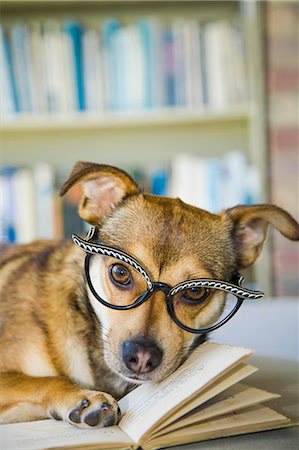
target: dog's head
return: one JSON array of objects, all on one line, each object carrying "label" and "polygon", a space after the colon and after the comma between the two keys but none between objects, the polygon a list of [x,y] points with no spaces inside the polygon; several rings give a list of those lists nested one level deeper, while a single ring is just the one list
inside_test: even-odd
[{"label": "dog's head", "polygon": [[[299,226],[287,212],[275,206],[268,205],[240,206],[224,211],[217,215],[186,204],[180,200],[144,194],[128,174],[111,166],[80,162],[76,164],[69,178],[62,187],[62,195],[78,182],[82,183],[83,193],[78,212],[82,218],[99,229],[99,241],[133,256],[145,267],[152,280],[174,286],[186,280],[208,278],[229,281],[238,271],[251,265],[261,252],[268,225],[272,225],[289,239],[299,240]],[[90,302],[102,326],[105,361],[110,368],[124,378],[131,381],[161,380],[176,369],[195,342],[196,335],[182,329],[173,321],[168,312],[164,293],[160,291],[153,293],[150,298],[136,308],[122,311],[109,308],[98,301],[89,290]],[[90,274],[93,282],[111,304],[130,304],[146,289],[142,277],[135,277],[130,266],[123,262],[116,263],[109,256],[93,258]],[[219,291],[210,291],[206,299],[204,289],[178,295],[176,301],[183,321],[191,328],[203,328],[220,315],[225,301],[225,295]]]}]

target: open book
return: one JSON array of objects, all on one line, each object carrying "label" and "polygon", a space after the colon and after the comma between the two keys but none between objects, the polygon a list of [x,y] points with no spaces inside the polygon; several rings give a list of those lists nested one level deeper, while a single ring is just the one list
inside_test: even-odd
[{"label": "open book", "polygon": [[290,419],[260,404],[279,396],[274,394],[239,383],[244,379],[256,371],[256,368],[242,361],[253,353],[248,349],[208,342],[199,346],[178,370],[160,383],[149,383],[141,385],[122,398],[119,402],[123,415],[118,425],[102,429],[80,430],[66,423],[49,420],[15,424],[0,425],[0,438],[1,448],[8,450],[16,449],[31,450],[68,448],[97,449],[134,449],[141,447],[146,450],[234,435],[289,426],[293,423]]}]

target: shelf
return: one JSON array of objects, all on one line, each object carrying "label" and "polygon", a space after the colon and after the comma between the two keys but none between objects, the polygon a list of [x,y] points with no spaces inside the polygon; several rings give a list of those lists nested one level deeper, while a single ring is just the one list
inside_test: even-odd
[{"label": "shelf", "polygon": [[53,114],[20,114],[7,117],[2,119],[0,125],[0,132],[12,132],[29,131],[27,132],[54,130],[74,130],[116,128],[121,128],[145,126],[158,126],[182,124],[207,123],[212,122],[219,123],[224,122],[249,121],[251,116],[250,107],[247,105],[239,105],[222,110],[217,110],[209,108],[195,109],[185,109],[181,108],[165,109],[149,111],[120,113],[114,112],[98,113],[80,112],[67,115]]}]

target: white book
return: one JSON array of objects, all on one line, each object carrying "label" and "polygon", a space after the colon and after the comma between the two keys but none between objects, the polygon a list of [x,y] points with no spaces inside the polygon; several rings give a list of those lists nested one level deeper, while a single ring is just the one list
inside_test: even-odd
[{"label": "white book", "polygon": [[31,21],[29,27],[29,41],[31,57],[31,63],[32,65],[31,72],[33,88],[34,106],[35,112],[47,112],[48,109],[47,88],[46,62],[43,41],[42,32],[42,28],[40,22],[36,21]]},{"label": "white book", "polygon": [[16,242],[21,244],[30,242],[36,238],[36,210],[34,190],[32,174],[30,170],[25,168],[17,170],[13,176],[14,191],[15,197],[14,199],[15,203],[15,220]]},{"label": "white book", "polygon": [[227,95],[225,81],[225,66],[226,62],[223,52],[223,44],[222,40],[223,36],[222,22],[213,22],[205,25],[204,31],[205,35],[204,39],[205,51],[207,82],[208,104],[216,108],[223,109],[227,104]]},{"label": "white book", "polygon": [[144,59],[146,56],[143,51],[142,47],[141,40],[138,30],[136,26],[127,26],[128,40],[128,47],[126,51],[126,67],[128,71],[128,85],[129,107],[130,110],[137,111],[142,109],[145,102],[145,64]]},{"label": "white book", "polygon": [[132,106],[131,91],[131,65],[133,65],[131,51],[131,42],[129,30],[127,27],[121,27],[116,31],[112,37],[111,58],[114,58],[114,66],[115,74],[114,78],[115,82],[113,97],[114,95],[116,109],[120,111],[126,111],[130,110]]},{"label": "white book", "polygon": [[210,186],[211,181],[210,178],[209,165],[209,161],[207,158],[195,157],[194,156],[192,164],[192,174],[190,178],[190,181],[192,185],[193,199],[192,204],[197,207],[205,210],[210,211],[211,209]]},{"label": "white book", "polygon": [[46,58],[47,83],[48,89],[48,96],[50,108],[50,111],[60,113],[65,113],[70,111],[71,107],[69,99],[69,91],[68,93],[69,80],[68,75],[65,70],[66,62],[65,48],[59,22],[55,20],[47,20],[44,25],[44,46]]},{"label": "white book", "polygon": [[193,175],[193,165],[194,157],[187,154],[181,153],[183,154],[178,154],[173,157],[171,164],[170,180],[169,193],[170,197],[179,198],[186,203],[191,204],[194,200],[194,195],[192,181],[191,179]]},{"label": "white book", "polygon": [[67,107],[68,111],[73,112],[79,110],[77,91],[77,85],[75,71],[75,60],[72,40],[70,34],[66,31],[62,29],[61,32],[61,42],[63,58],[62,61],[62,65],[63,77],[65,81],[65,88],[67,103]]},{"label": "white book", "polygon": [[38,238],[51,239],[55,238],[55,212],[54,189],[54,172],[51,166],[46,163],[37,163],[33,169],[33,174],[36,208],[36,234]]},{"label": "white book", "polygon": [[186,105],[192,107],[197,107],[203,105],[202,78],[201,58],[200,33],[200,26],[196,20],[190,20],[184,24],[183,32],[184,52],[185,76]]},{"label": "white book", "polygon": [[209,161],[208,159],[199,157],[194,155],[182,154],[178,154],[172,161],[171,173],[170,196],[173,197],[178,197],[186,203],[202,209],[211,210]]},{"label": "white book", "polygon": [[103,111],[105,103],[104,94],[104,80],[103,51],[101,45],[99,32],[93,29],[89,29],[84,32],[82,40],[83,56],[83,70],[85,94],[86,109],[90,111]]},{"label": "white book", "polygon": [[247,175],[248,168],[245,155],[241,152],[237,151],[233,151],[224,156],[222,161],[223,167],[223,180],[221,192],[222,199],[221,203],[222,203],[223,208],[227,208],[246,203],[247,195],[247,187],[245,179],[246,179]]}]

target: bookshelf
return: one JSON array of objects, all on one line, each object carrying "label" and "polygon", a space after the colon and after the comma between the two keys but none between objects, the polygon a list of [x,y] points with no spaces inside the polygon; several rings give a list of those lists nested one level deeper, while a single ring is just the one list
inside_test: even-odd
[{"label": "bookshelf", "polygon": [[166,108],[152,111],[132,112],[124,114],[115,112],[95,113],[88,112],[67,114],[19,114],[17,117],[3,118],[0,124],[0,131],[4,133],[24,131],[33,132],[63,129],[61,130],[81,129],[79,130],[114,128],[149,126],[154,127],[167,125],[174,126],[178,124],[199,124],[212,123],[215,125],[223,123],[246,122],[251,120],[250,104],[233,107],[229,107],[223,110],[217,110],[207,107],[199,109],[171,108]]},{"label": "bookshelf", "polygon": [[[177,17],[202,21],[237,20],[242,22],[248,46],[247,61],[249,88],[249,101],[224,108],[207,107],[185,108],[157,108],[150,111],[110,112],[82,112],[67,114],[29,114],[23,113],[1,118],[0,129],[0,153],[1,165],[31,165],[38,161],[45,161],[51,164],[59,173],[60,180],[68,173],[75,161],[85,159],[127,167],[134,164],[148,169],[167,165],[174,155],[183,152],[209,157],[220,157],[229,151],[237,149],[243,151],[249,161],[258,168],[262,181],[261,203],[267,200],[267,165],[263,87],[264,81],[262,27],[262,2],[214,1],[178,1],[114,0],[75,0],[1,0],[2,13],[1,22],[7,28],[18,21],[40,20],[49,17],[62,21],[70,17],[90,27],[98,27],[108,17],[115,17],[125,25],[132,24],[142,17],[155,16],[167,23]],[[255,277],[260,287],[270,293],[269,278],[269,255],[266,249],[255,270]]]}]

